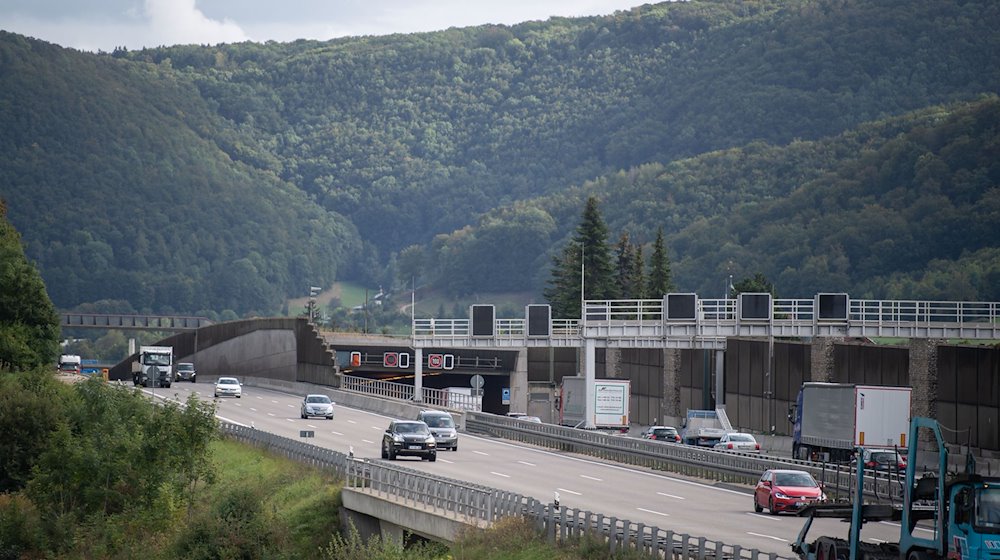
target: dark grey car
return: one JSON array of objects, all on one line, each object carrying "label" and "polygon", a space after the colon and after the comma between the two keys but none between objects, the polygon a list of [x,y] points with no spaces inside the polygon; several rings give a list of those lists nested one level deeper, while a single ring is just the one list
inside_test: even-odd
[{"label": "dark grey car", "polygon": [[384,434],[381,449],[381,458],[393,460],[398,456],[417,456],[432,462],[436,461],[436,455],[437,449],[436,442],[427,425],[421,421],[393,420]]}]

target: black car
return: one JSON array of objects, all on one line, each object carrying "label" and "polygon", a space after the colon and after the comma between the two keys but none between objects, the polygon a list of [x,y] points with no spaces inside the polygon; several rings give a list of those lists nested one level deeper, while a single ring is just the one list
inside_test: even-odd
[{"label": "black car", "polygon": [[436,461],[437,446],[435,438],[431,433],[426,423],[419,421],[393,420],[384,434],[381,449],[381,458],[393,460],[398,456],[417,456],[432,462]]}]

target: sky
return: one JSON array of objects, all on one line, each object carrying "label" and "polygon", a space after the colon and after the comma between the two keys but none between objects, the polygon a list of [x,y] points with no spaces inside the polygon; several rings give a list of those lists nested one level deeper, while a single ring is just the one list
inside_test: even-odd
[{"label": "sky", "polygon": [[298,39],[326,40],[339,37],[432,31],[492,23],[511,25],[526,21],[547,19],[552,16],[571,17],[609,14],[641,5],[650,0],[0,0],[0,29],[83,51],[112,51],[121,45],[130,50],[180,44],[214,45],[219,43],[276,41],[289,42]]}]

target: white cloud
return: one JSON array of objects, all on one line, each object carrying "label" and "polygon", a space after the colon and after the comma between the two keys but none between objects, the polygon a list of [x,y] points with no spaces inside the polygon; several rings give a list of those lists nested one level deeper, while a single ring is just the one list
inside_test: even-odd
[{"label": "white cloud", "polygon": [[195,0],[145,0],[145,10],[144,14],[148,28],[148,35],[154,44],[147,44],[146,46],[181,44],[210,44],[240,42],[251,39],[239,25],[227,18],[220,21],[207,18],[195,5]]}]

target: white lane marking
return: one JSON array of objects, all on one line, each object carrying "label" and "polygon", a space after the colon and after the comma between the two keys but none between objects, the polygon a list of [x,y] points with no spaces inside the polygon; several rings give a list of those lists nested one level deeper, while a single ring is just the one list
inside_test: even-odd
[{"label": "white lane marking", "polygon": [[247,425],[242,423],[235,420],[229,419],[225,417],[216,415],[216,417],[226,422],[242,426],[244,427],[248,427]]},{"label": "white lane marking", "polygon": [[263,397],[259,396],[255,397],[260,400],[263,400]]},{"label": "white lane marking", "polygon": [[485,456],[489,456],[489,454],[488,453],[476,450],[475,449],[474,453]]},{"label": "white lane marking", "polygon": [[[879,523],[885,524],[896,528],[900,528],[902,526],[898,523],[891,522],[885,521],[880,521]],[[934,530],[929,529],[917,526],[914,530],[930,533],[934,533]]]},{"label": "white lane marking", "polygon": [[372,429],[378,430],[382,430],[384,428],[377,426],[371,426]]},{"label": "white lane marking", "polygon": [[686,500],[686,498],[681,496],[666,493],[662,492],[657,492],[657,494],[662,496],[680,500]]},{"label": "white lane marking", "polygon": [[286,405],[290,408],[295,408],[294,405],[290,404]]},{"label": "white lane marking", "polygon": [[267,414],[270,416],[274,417],[276,415],[273,413],[268,412]]},{"label": "white lane marking", "polygon": [[339,436],[343,436],[344,434],[341,433],[336,431],[331,431],[332,434]]},{"label": "white lane marking", "polygon": [[279,404],[278,401],[274,400],[272,400],[271,403],[274,404]]},{"label": "white lane marking", "polygon": [[308,427],[316,429],[316,426],[309,424],[307,424],[307,428]]},{"label": "white lane marking", "polygon": [[[362,442],[370,444],[376,443],[375,442],[370,440],[364,439],[362,439]],[[343,434],[339,434],[337,435],[341,435]],[[336,433],[335,431],[334,433]]]},{"label": "white lane marking", "polygon": [[250,407],[250,410],[254,412],[257,412],[257,409],[252,407]]},{"label": "white lane marking", "polygon": [[233,403],[233,404],[238,407],[242,407],[242,405],[240,403],[237,402]]},{"label": "white lane marking", "polygon": [[603,479],[581,474],[580,477],[594,481],[601,482],[603,482]]},{"label": "white lane marking", "polygon": [[761,513],[749,512],[744,512],[748,515],[754,516],[756,518],[762,518],[771,521],[779,521],[780,519],[776,516],[770,515],[766,515]]},{"label": "white lane marking", "polygon": [[537,466],[536,464],[524,461],[519,460],[518,463],[533,467]]},{"label": "white lane marking", "polygon": [[644,512],[658,515],[663,516],[670,516],[670,514],[657,511],[643,508],[635,508],[638,510]]},{"label": "white lane marking", "polygon": [[348,419],[348,423],[354,424],[358,423],[356,421]]},{"label": "white lane marking", "polygon": [[290,418],[286,418],[287,421],[291,422],[295,422],[295,420]]},{"label": "white lane marking", "polygon": [[582,496],[582,493],[562,488],[557,488],[557,490],[571,494],[579,496]]},{"label": "white lane marking", "polygon": [[490,471],[490,475],[491,474],[505,478],[510,478],[510,475],[505,474],[493,471]]},{"label": "white lane marking", "polygon": [[767,538],[783,542],[788,542],[787,540],[779,537],[763,534],[752,532],[746,532],[746,534],[760,537]]},{"label": "white lane marking", "polygon": [[437,460],[448,464],[454,464],[454,462],[449,460],[445,459],[439,457]]}]

